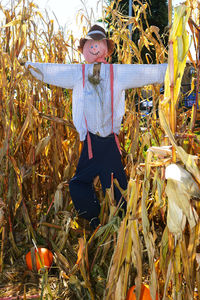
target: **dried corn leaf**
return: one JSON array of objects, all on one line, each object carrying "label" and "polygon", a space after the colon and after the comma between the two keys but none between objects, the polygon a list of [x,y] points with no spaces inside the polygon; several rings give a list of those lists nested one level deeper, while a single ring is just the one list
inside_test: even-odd
[{"label": "dried corn leaf", "polygon": [[23,195],[22,192],[22,185],[23,179],[20,169],[18,168],[16,160],[15,161],[14,157],[10,156],[10,159],[11,161],[16,174],[18,189],[19,187],[19,196],[18,200],[15,205],[14,214],[15,214],[21,203]]},{"label": "dried corn leaf", "polygon": [[1,206],[0,209],[0,222],[1,226],[0,224],[0,230],[2,226],[3,226],[5,217],[4,214],[4,210]]},{"label": "dried corn leaf", "polygon": [[154,147],[150,147],[149,146],[148,151],[152,151],[154,154],[155,155],[159,158],[163,158],[167,156],[170,156],[171,158],[172,153],[171,146],[163,146],[159,147],[153,146]]},{"label": "dried corn leaf", "polygon": [[137,275],[135,279],[136,287],[136,297],[140,297],[141,288],[142,280],[142,254],[140,237],[139,236],[138,221],[136,220],[137,221],[133,221],[130,223],[130,227],[132,239],[133,246],[132,244],[132,261],[137,270]]},{"label": "dried corn leaf", "polygon": [[32,110],[31,109],[29,105],[29,107],[28,114],[23,125],[21,130],[18,136],[16,143],[16,147],[15,154],[16,154],[22,142],[23,138],[24,135],[26,130],[28,127],[31,121],[31,114]]},{"label": "dried corn leaf", "polygon": [[70,269],[70,267],[69,263],[67,259],[60,251],[56,250],[55,251],[56,261],[59,266],[68,274]]},{"label": "dried corn leaf", "polygon": [[123,288],[124,272],[124,267],[122,266],[120,274],[118,278],[118,280],[116,285],[116,289],[114,295],[114,297],[110,296],[112,297],[109,299],[116,300],[120,300],[124,298],[124,295],[122,294]]},{"label": "dried corn leaf", "polygon": [[59,184],[55,193],[54,200],[54,206],[55,212],[57,215],[57,212],[61,209],[62,211],[63,205],[63,192],[62,194],[63,183]]},{"label": "dried corn leaf", "polygon": [[1,162],[4,157],[6,154],[7,149],[8,145],[8,141],[9,140],[5,139],[1,148],[0,149],[0,164],[1,166]]},{"label": "dried corn leaf", "polygon": [[79,265],[81,261],[83,258],[84,251],[85,249],[85,245],[84,238],[79,238],[78,243],[79,241],[79,249],[78,251],[76,264]]},{"label": "dried corn leaf", "polygon": [[111,267],[108,276],[107,287],[106,285],[107,290],[107,294],[105,299],[109,299],[113,292],[114,289],[115,291],[115,286],[118,279],[119,273],[121,267],[123,262],[122,259],[122,255],[125,238],[126,228],[126,217],[125,217],[122,222],[119,231],[118,238],[114,253],[113,252],[113,257],[111,261]]},{"label": "dried corn leaf", "polygon": [[163,272],[164,280],[165,278],[166,272],[170,257],[169,254],[169,231],[167,226],[166,226],[163,232],[162,239],[161,238],[160,255],[160,265],[161,271]]},{"label": "dried corn leaf", "polygon": [[196,164],[195,160],[197,159],[197,156],[191,155],[192,154],[187,154],[181,146],[178,146],[167,123],[166,120],[165,116],[161,108],[160,113],[160,119],[161,125],[165,131],[171,143],[175,148],[179,157],[183,163],[186,167],[186,168],[194,177],[198,183],[199,185],[200,183],[200,173],[199,169]]},{"label": "dried corn leaf", "polygon": [[48,134],[47,136],[41,139],[36,147],[35,154],[36,157],[43,152],[46,147],[49,143],[53,135],[52,134],[50,135]]},{"label": "dried corn leaf", "polygon": [[152,298],[155,299],[156,295],[157,287],[157,278],[155,268],[154,260],[155,250],[155,246],[153,236],[151,232],[150,231],[150,225],[149,223],[146,202],[148,198],[148,195],[150,187],[150,177],[149,179],[150,171],[150,164],[152,157],[152,152],[148,152],[147,155],[145,165],[145,176],[143,184],[142,197],[142,218],[143,232],[146,246],[148,254],[150,269],[150,290]]},{"label": "dried corn leaf", "polygon": [[167,270],[166,278],[165,280],[164,291],[162,300],[165,300],[166,298],[166,296],[168,288],[169,282],[171,278],[172,274],[172,259],[170,259]]},{"label": "dried corn leaf", "polygon": [[188,264],[189,258],[188,253],[184,236],[183,235],[183,239],[179,241],[179,245],[180,245],[182,259],[183,269],[187,286],[188,287],[187,292],[187,297],[188,299],[192,299],[193,298],[192,295],[193,294],[192,289],[193,291],[192,284],[193,286],[192,281],[193,274],[192,276],[194,265],[193,265],[191,269],[191,267],[189,263]]},{"label": "dried corn leaf", "polygon": [[70,227],[71,221],[71,217],[69,213],[67,211],[64,215],[63,213],[62,226],[62,230],[60,230],[56,237],[55,242],[59,251],[62,251],[63,248],[67,246],[66,245],[68,239]]},{"label": "dried corn leaf", "polygon": [[191,196],[193,195],[197,196],[198,194],[200,197],[200,191],[197,184],[193,179],[190,173],[185,170],[179,165],[171,164],[166,169],[166,178],[167,180],[166,193],[168,197],[168,205],[167,224],[170,231],[178,237],[182,236],[182,233],[185,227],[186,217],[192,229],[197,223],[198,217],[194,210],[191,206],[190,201]]}]

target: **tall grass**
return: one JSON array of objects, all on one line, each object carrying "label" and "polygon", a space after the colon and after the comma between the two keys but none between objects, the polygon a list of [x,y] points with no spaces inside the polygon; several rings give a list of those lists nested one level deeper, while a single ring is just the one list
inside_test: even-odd
[{"label": "tall grass", "polygon": [[[196,173],[190,170],[194,177],[198,173],[199,163],[199,139],[195,131],[191,132],[189,116],[193,118],[192,111],[185,112],[183,107],[175,106],[177,127],[171,136],[171,123],[165,123],[165,115],[158,116],[158,102],[165,108],[165,102],[160,94],[160,86],[150,86],[153,102],[153,109],[149,116],[143,117],[138,103],[143,100],[144,90],[138,89],[126,92],[126,110],[119,138],[122,150],[122,158],[129,182],[127,191],[122,192],[128,203],[127,212],[122,221],[118,216],[112,189],[114,182],[104,198],[98,178],[93,182],[101,204],[100,216],[102,227],[91,237],[87,222],[82,222],[77,216],[70,198],[68,184],[75,171],[81,149],[79,138],[72,122],[71,91],[45,85],[34,79],[21,63],[28,60],[41,62],[62,63],[77,63],[80,57],[76,50],[76,41],[71,35],[65,36],[63,31],[55,31],[54,24],[47,15],[43,16],[34,2],[24,1],[15,1],[15,6],[9,9],[0,6],[3,17],[0,32],[0,212],[0,267],[2,283],[0,290],[0,296],[15,296],[17,292],[24,297],[37,294],[46,299],[125,299],[129,286],[137,284],[136,292],[139,297],[142,282],[150,283],[152,295],[158,290],[160,299],[197,299],[200,292],[199,263],[199,223],[191,230],[187,223],[178,242],[167,226],[167,217],[168,199],[166,193],[165,167],[173,161],[171,148],[163,148],[163,144],[172,145],[176,154],[175,161],[186,165],[187,154],[196,155],[197,167]],[[147,25],[147,30],[139,20],[148,13],[148,4],[135,1],[133,7],[135,15],[132,19],[122,15],[118,9],[118,1],[113,1],[110,6],[105,6],[105,21],[107,15],[112,16],[112,38],[116,44],[116,51],[119,63],[142,62],[141,52],[143,48],[154,47],[157,63],[167,62],[168,53],[156,27]],[[48,276],[42,274],[39,283],[37,275],[28,273],[22,257],[33,244],[32,239],[38,245],[49,247],[55,254],[54,265]],[[133,24],[132,33],[139,29],[140,39],[137,45],[132,42],[127,28],[129,23]],[[199,213],[199,203],[192,200],[192,207]],[[80,12],[80,18],[89,21],[89,14]],[[192,9],[191,20],[198,23]],[[195,4],[187,1],[187,8]],[[194,36],[196,28],[191,26]]]}]

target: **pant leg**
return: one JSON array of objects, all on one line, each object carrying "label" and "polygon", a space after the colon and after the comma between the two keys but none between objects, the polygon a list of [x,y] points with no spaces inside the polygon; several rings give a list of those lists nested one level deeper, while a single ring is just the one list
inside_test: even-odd
[{"label": "pant leg", "polygon": [[88,157],[87,141],[85,141],[83,149],[80,157],[75,176],[71,180],[69,184],[70,194],[74,205],[80,217],[87,219],[89,221],[93,220],[93,223],[95,223],[95,227],[100,223],[98,218],[100,211],[100,205],[93,187],[93,179],[97,176],[98,170],[98,166],[96,162],[95,158],[89,160]]},{"label": "pant leg", "polygon": [[[102,186],[103,191],[105,196],[106,189],[111,187],[111,175],[113,172],[113,177],[117,179],[119,184],[122,189],[126,189],[127,187],[127,178],[121,160],[121,156],[117,147],[117,146],[114,139],[111,147],[109,148],[107,152],[105,158],[103,162],[101,171],[99,175]],[[122,196],[120,191],[114,183],[114,193],[115,199],[117,204],[121,201],[122,208],[126,211],[126,204],[127,204],[125,200]]]}]

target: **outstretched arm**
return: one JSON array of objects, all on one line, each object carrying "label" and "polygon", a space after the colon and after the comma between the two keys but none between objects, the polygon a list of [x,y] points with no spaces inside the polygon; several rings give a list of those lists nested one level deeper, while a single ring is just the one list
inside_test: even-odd
[{"label": "outstretched arm", "polygon": [[148,64],[124,64],[119,65],[115,65],[116,70],[116,74],[117,80],[122,90],[132,88],[138,88],[146,85],[155,84],[162,84],[164,81],[166,71],[167,67],[167,64],[154,64],[156,65]]},{"label": "outstretched arm", "polygon": [[47,84],[53,85],[64,88],[73,89],[76,78],[76,73],[78,69],[79,65],[73,64],[66,64],[46,63],[38,63],[26,62],[25,67],[29,69],[33,76]]}]

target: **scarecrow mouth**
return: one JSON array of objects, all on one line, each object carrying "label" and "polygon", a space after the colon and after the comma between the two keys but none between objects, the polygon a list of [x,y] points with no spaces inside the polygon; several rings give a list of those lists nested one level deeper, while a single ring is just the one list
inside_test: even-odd
[{"label": "scarecrow mouth", "polygon": [[92,53],[90,50],[89,53],[95,56],[97,56],[100,52],[99,51],[95,53]]}]

